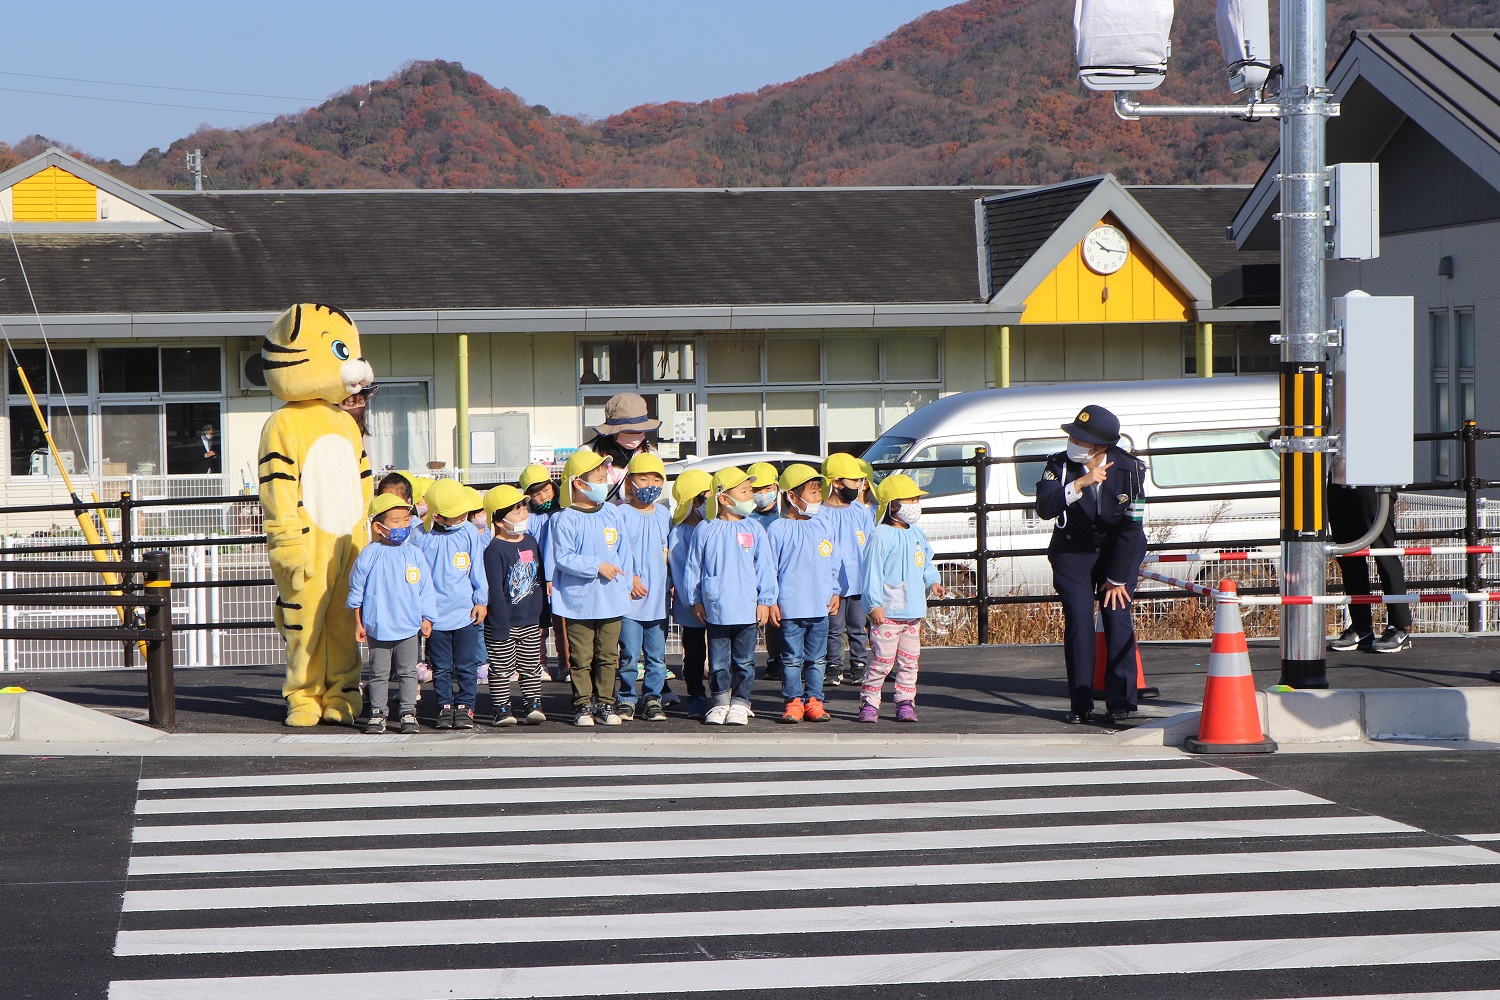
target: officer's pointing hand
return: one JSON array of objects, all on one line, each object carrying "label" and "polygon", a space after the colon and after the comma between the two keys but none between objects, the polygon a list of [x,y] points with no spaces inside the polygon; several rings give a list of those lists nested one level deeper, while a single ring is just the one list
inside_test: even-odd
[{"label": "officer's pointing hand", "polygon": [[1107,476],[1108,471],[1112,466],[1113,462],[1106,462],[1086,471],[1076,482],[1081,487],[1086,487],[1101,484]]}]

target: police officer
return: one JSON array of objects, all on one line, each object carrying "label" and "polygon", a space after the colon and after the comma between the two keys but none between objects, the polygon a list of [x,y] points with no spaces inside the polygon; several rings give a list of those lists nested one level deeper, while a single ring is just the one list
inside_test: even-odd
[{"label": "police officer", "polygon": [[1107,650],[1105,723],[1117,723],[1129,718],[1137,708],[1136,644],[1130,607],[1140,567],[1146,553],[1146,538],[1141,518],[1144,474],[1143,464],[1117,447],[1121,431],[1118,418],[1104,407],[1088,405],[1063,429],[1069,436],[1066,450],[1049,457],[1035,494],[1038,516],[1057,521],[1047,553],[1064,613],[1064,644],[1071,708],[1062,721],[1073,725],[1088,722],[1092,714],[1095,641],[1093,613],[1096,599],[1100,602]]}]

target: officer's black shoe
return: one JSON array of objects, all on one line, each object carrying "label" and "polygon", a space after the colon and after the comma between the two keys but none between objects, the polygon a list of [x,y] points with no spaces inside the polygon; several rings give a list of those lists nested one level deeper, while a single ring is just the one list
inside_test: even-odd
[{"label": "officer's black shoe", "polygon": [[1359,633],[1353,626],[1347,628],[1337,637],[1328,643],[1328,649],[1335,651],[1348,651],[1367,646],[1374,641],[1373,635]]},{"label": "officer's black shoe", "polygon": [[1137,720],[1137,715],[1134,710],[1124,709],[1111,709],[1097,715],[1098,720],[1102,725],[1115,726],[1129,723]]},{"label": "officer's black shoe", "polygon": [[1090,718],[1090,714],[1071,711],[1062,716],[1062,723],[1070,725],[1079,725],[1087,723]]},{"label": "officer's black shoe", "polygon": [[1370,645],[1371,652],[1380,653],[1394,653],[1410,648],[1412,644],[1410,637],[1406,630],[1397,628],[1388,628],[1380,638],[1373,641]]}]

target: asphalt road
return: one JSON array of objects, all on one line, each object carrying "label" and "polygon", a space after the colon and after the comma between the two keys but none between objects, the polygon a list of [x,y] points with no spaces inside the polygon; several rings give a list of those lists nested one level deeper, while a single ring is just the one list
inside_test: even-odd
[{"label": "asphalt road", "polygon": [[1013,751],[985,759],[829,760],[621,760],[617,758],[447,763],[213,759],[0,758],[5,800],[0,948],[6,997],[216,998],[617,996],[713,990],[733,995],[790,988],[819,997],[1123,997],[1303,998],[1493,988],[1500,974],[1500,840],[1466,839],[1500,834],[1500,753],[1433,751],[1291,755],[1207,761],[1165,751],[1113,755],[1083,750]]}]

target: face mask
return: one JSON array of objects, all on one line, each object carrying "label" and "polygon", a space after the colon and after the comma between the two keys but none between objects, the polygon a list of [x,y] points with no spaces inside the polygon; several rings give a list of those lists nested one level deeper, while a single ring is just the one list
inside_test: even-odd
[{"label": "face mask", "polygon": [[896,516],[909,526],[916,524],[920,518],[922,510],[919,504],[913,503],[903,504],[896,509]]},{"label": "face mask", "polygon": [[484,531],[487,525],[486,515],[478,515],[470,519],[470,522],[477,530]]},{"label": "face mask", "polygon": [[737,515],[742,518],[750,516],[755,511],[755,505],[753,499],[749,499],[731,503],[727,508]]},{"label": "face mask", "polygon": [[763,512],[772,509],[775,505],[777,501],[777,493],[773,491],[767,491],[765,494],[758,493],[753,496],[753,504],[756,509]]},{"label": "face mask", "polygon": [[841,500],[846,503],[854,503],[861,493],[860,489],[853,487],[839,486],[836,491]]},{"label": "face mask", "polygon": [[610,487],[609,482],[599,483],[590,483],[579,480],[582,491],[589,502],[596,504],[603,504],[608,498]]},{"label": "face mask", "polygon": [[389,540],[392,544],[399,545],[404,544],[408,539],[412,529],[408,526],[406,527],[386,529],[386,533]]},{"label": "face mask", "polygon": [[504,517],[499,523],[504,525],[504,530],[511,534],[518,535],[525,533],[529,527],[529,522],[530,518],[526,517],[517,522]]},{"label": "face mask", "polygon": [[542,502],[528,502],[528,506],[531,512],[537,514],[542,514],[550,512],[552,510],[554,502],[550,499]]},{"label": "face mask", "polygon": [[1091,450],[1090,446],[1069,441],[1066,446],[1066,455],[1069,460],[1076,463],[1081,464],[1085,463],[1090,456]]},{"label": "face mask", "polygon": [[647,504],[653,504],[661,497],[664,488],[660,486],[645,486],[634,489],[634,495],[637,500]]},{"label": "face mask", "polygon": [[426,503],[422,501],[418,501],[415,506],[418,517],[425,517],[428,511]]},{"label": "face mask", "polygon": [[805,506],[799,509],[799,513],[810,518],[816,516],[821,509],[822,505],[821,501],[810,501],[805,504]]}]

